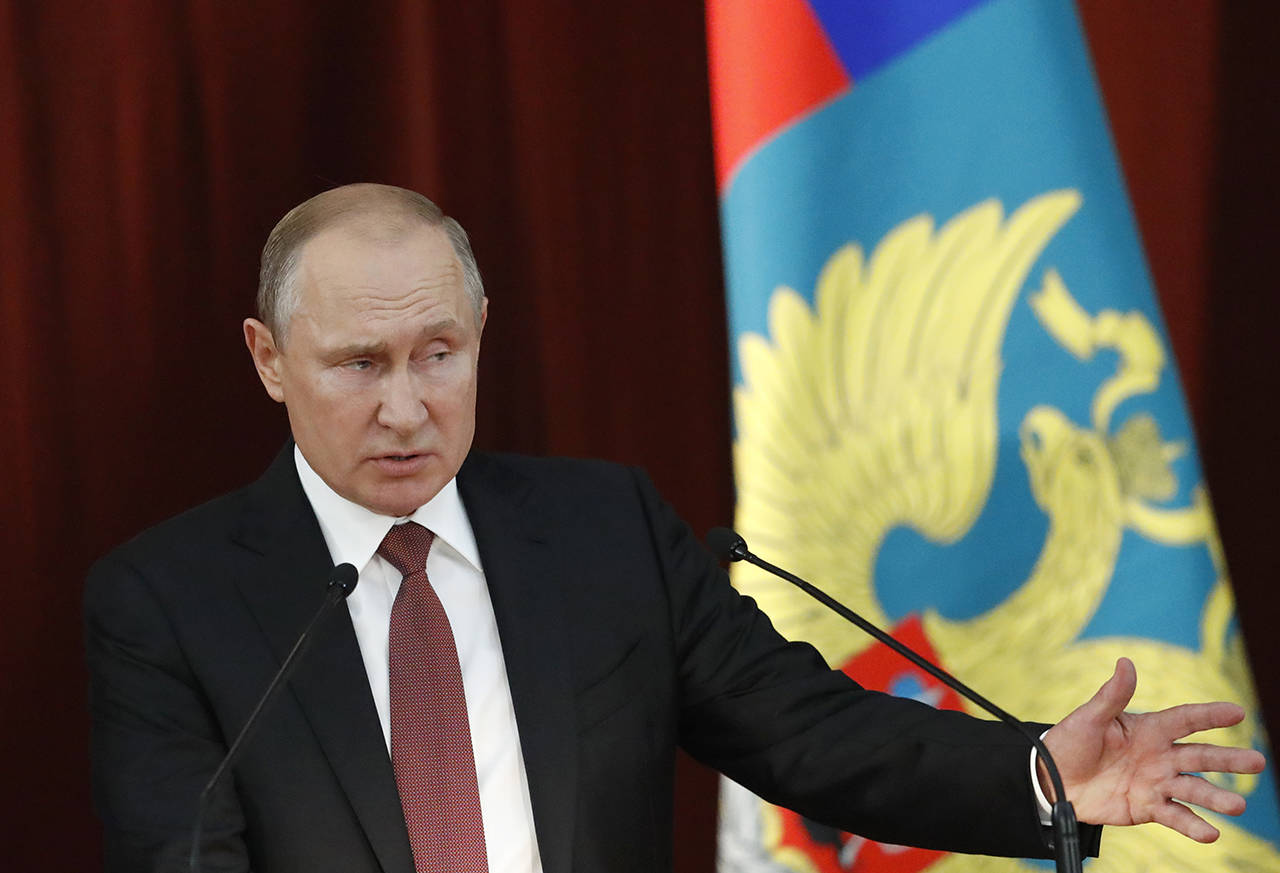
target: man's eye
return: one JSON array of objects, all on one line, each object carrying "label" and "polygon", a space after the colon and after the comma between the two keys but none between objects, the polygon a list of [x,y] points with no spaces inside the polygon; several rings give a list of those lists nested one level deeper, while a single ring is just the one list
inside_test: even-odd
[{"label": "man's eye", "polygon": [[373,362],[366,359],[359,359],[347,363],[346,368],[361,371],[371,369],[373,366]]}]

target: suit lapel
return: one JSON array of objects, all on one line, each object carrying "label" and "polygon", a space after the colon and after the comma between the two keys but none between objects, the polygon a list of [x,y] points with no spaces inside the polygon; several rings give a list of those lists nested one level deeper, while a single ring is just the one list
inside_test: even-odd
[{"label": "suit lapel", "polygon": [[[348,611],[340,605],[318,629],[289,684],[322,749],[347,796],[381,866],[388,873],[412,873],[414,867],[393,772]],[[332,562],[316,519],[297,477],[290,443],[253,488],[238,541],[262,556],[261,572],[238,581],[239,587],[280,662],[321,603]]]},{"label": "suit lapel", "polygon": [[478,545],[497,620],[530,791],[543,873],[570,872],[577,782],[576,729],[571,676],[559,579],[544,521],[547,516],[530,481],[480,454],[471,456],[458,475],[459,489]]}]

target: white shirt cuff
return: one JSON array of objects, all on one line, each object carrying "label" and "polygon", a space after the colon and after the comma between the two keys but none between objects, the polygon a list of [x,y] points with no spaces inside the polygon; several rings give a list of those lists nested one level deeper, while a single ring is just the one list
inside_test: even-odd
[{"label": "white shirt cuff", "polygon": [[[1042,791],[1037,770],[1038,756],[1037,750],[1033,746],[1030,756],[1030,777],[1037,804],[1040,823],[1044,826],[1050,826],[1052,822],[1052,807]],[[1039,735],[1042,741],[1048,731]]]}]

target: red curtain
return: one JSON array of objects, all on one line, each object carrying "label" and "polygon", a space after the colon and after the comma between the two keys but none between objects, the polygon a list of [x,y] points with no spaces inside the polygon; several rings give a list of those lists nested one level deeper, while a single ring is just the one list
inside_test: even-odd
[{"label": "red curtain", "polygon": [[[218,0],[0,0],[0,355],[2,540],[11,589],[0,612],[0,755],[5,772],[4,856],[7,869],[93,870],[100,854],[87,788],[87,734],[79,614],[80,581],[91,560],[148,524],[255,477],[287,434],[282,412],[264,397],[241,345],[239,322],[252,308],[258,249],[277,216],[315,191],[354,180],[381,180],[428,192],[471,231],[491,301],[482,365],[478,444],[515,451],[601,456],[644,465],[698,531],[731,517],[727,351],[700,3],[659,0],[641,4],[564,0],[225,3]],[[1277,174],[1270,161],[1277,139],[1258,119],[1278,106],[1262,26],[1228,3],[1135,4],[1089,0],[1083,10],[1175,345],[1192,398],[1270,724],[1280,726],[1280,645],[1269,627],[1280,615],[1267,548],[1280,481],[1267,453],[1278,379],[1271,346],[1277,312],[1266,256]],[[678,801],[678,870],[712,869],[715,780],[686,761]]]}]

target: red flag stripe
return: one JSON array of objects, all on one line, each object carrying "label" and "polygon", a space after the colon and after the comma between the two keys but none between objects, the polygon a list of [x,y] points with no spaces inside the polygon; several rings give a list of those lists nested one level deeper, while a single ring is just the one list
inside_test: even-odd
[{"label": "red flag stripe", "polygon": [[802,114],[849,86],[851,81],[806,0],[771,0],[762,3],[749,0],[706,0],[713,121],[716,146],[717,183],[722,193],[741,160],[759,143]]}]

